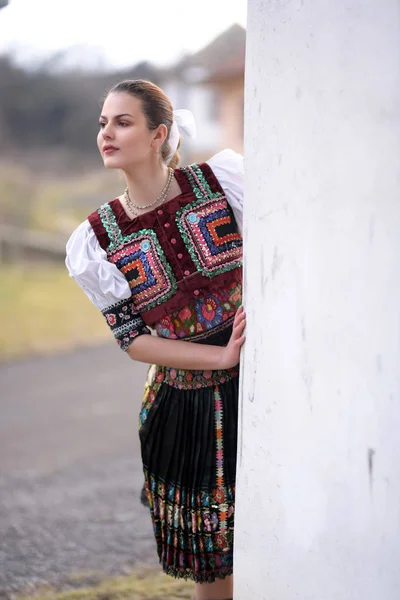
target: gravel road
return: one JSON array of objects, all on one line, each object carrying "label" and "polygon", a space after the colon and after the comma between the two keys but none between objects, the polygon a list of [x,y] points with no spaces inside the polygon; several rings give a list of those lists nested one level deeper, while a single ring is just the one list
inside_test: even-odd
[{"label": "gravel road", "polygon": [[26,590],[39,583],[67,584],[74,580],[72,574],[86,573],[88,581],[92,577],[89,573],[116,574],[123,573],[138,563],[156,564],[155,545],[148,510],[140,504],[139,497],[143,481],[137,428],[138,414],[147,366],[134,363],[112,343],[101,347],[80,350],[55,356],[20,361],[0,365],[0,599],[12,598],[16,590]]}]

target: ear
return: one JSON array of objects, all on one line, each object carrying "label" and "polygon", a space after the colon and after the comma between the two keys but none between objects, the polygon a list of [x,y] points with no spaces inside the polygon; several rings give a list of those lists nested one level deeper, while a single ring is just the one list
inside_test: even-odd
[{"label": "ear", "polygon": [[154,148],[158,151],[160,151],[166,139],[168,134],[168,130],[165,124],[160,124],[153,132],[154,138],[153,136],[153,140],[151,144],[153,148]]}]

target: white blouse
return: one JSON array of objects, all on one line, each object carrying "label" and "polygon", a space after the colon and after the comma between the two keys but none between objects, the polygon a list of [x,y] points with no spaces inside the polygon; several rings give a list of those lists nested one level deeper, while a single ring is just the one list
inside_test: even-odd
[{"label": "white blouse", "polygon": [[[66,265],[70,275],[79,285],[94,305],[103,310],[131,296],[131,291],[127,280],[117,267],[107,260],[106,253],[101,247],[93,230],[88,220],[85,220],[73,233],[67,243],[66,250]],[[243,208],[244,170],[243,157],[229,148],[220,152],[207,161],[223,189],[234,214],[240,232],[242,232]]]}]

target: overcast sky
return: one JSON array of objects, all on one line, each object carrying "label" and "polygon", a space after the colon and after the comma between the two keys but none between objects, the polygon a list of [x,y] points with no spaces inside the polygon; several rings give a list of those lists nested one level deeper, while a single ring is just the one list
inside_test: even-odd
[{"label": "overcast sky", "polygon": [[[74,46],[86,45],[93,48],[92,57],[103,57],[106,65],[114,67],[127,66],[142,60],[148,60],[161,65],[171,63],[185,52],[192,52],[202,47],[222,31],[235,22],[245,26],[247,0],[92,0],[10,0],[9,6],[0,11],[0,53],[11,52],[21,60],[35,62],[58,51]],[[84,55],[91,55],[86,50]]]}]

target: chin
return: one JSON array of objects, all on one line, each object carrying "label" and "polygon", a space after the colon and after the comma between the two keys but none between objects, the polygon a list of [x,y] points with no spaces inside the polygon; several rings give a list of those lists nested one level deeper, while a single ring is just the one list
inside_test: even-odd
[{"label": "chin", "polygon": [[107,156],[103,158],[103,163],[105,168],[110,169],[120,169],[121,167],[120,161],[117,160],[113,157],[112,156],[108,157]]}]

